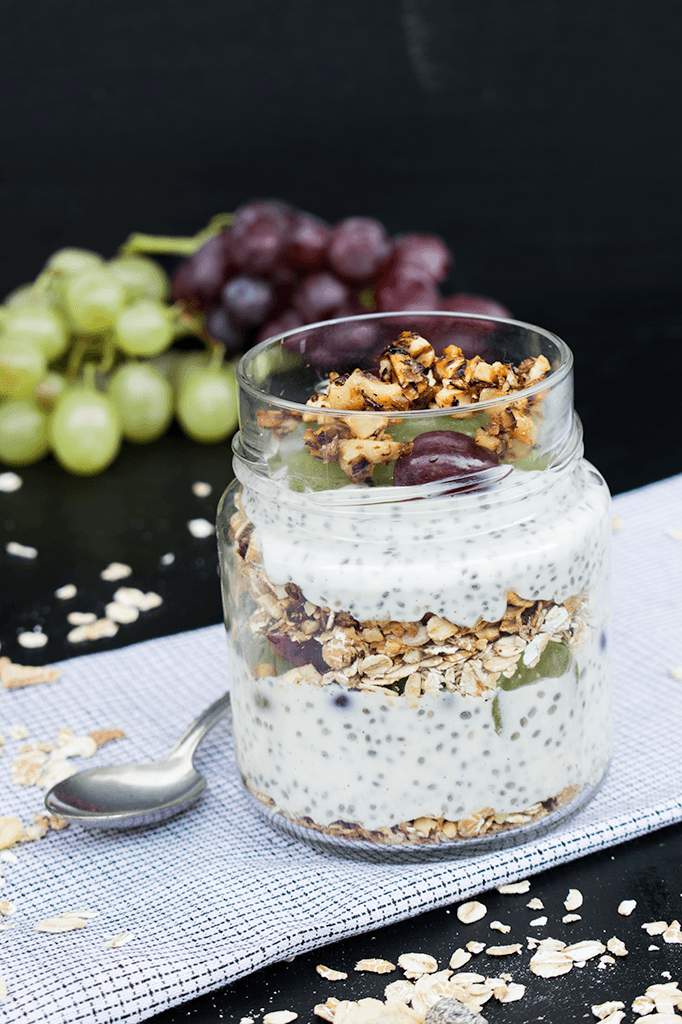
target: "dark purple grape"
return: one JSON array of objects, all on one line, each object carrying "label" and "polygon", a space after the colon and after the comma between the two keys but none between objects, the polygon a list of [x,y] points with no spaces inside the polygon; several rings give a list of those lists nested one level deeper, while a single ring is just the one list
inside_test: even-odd
[{"label": "dark purple grape", "polygon": [[230,318],[222,306],[218,305],[211,308],[206,312],[205,323],[206,330],[211,337],[225,346],[226,354],[230,355],[240,350],[243,343],[243,336],[241,331]]},{"label": "dark purple grape", "polygon": [[391,257],[393,245],[381,223],[373,219],[364,217],[352,217],[341,221],[332,230],[326,254],[329,265],[334,272],[348,281],[366,283],[373,279]]},{"label": "dark purple grape", "polygon": [[409,265],[397,260],[392,262],[376,283],[374,294],[375,301],[379,310],[383,312],[406,310],[436,310],[440,308],[441,298],[438,288],[434,281],[424,276],[422,272]]},{"label": "dark purple grape", "polygon": [[174,275],[172,285],[172,293],[174,301],[181,301],[190,306],[198,306],[202,308],[215,302],[231,269],[231,259],[225,233],[221,233],[210,238],[187,260],[183,262]]},{"label": "dark purple grape", "polygon": [[281,256],[288,246],[292,227],[292,213],[289,207],[282,203],[274,200],[254,200],[239,208],[235,213],[233,221],[228,231],[229,245],[236,268],[250,274],[265,274],[272,270],[280,261]]},{"label": "dark purple grape", "polygon": [[297,270],[312,271],[322,269],[325,265],[325,253],[331,234],[331,228],[323,221],[312,214],[305,212],[298,212],[294,217],[293,226],[290,237],[290,243],[284,255],[284,261],[287,266]]},{"label": "dark purple grape", "polygon": [[[493,299],[479,295],[459,293],[443,298],[440,304],[440,309],[451,312],[485,315],[500,318],[511,318],[512,314],[505,306]],[[498,326],[492,321],[469,320],[462,323],[462,329],[467,333],[480,337],[486,336]]]},{"label": "dark purple grape", "polygon": [[411,486],[434,482],[451,480],[457,482],[456,491],[463,492],[474,490],[477,484],[474,475],[500,465],[497,456],[478,445],[471,436],[449,430],[426,432],[416,437],[412,451],[399,457],[395,464],[393,481],[395,486]]},{"label": "dark purple grape", "polygon": [[329,273],[323,272],[310,275],[303,279],[294,291],[291,301],[293,306],[300,314],[305,322],[310,323],[331,318],[337,315],[337,311],[345,306],[348,302],[351,294],[347,285]]},{"label": "dark purple grape", "polygon": [[[264,324],[256,336],[256,343],[280,335],[297,328],[303,326],[303,321],[299,314],[294,310],[288,309],[278,315],[275,319]],[[284,347],[291,351],[297,352],[300,351],[297,340],[298,336],[296,335],[291,338],[287,339],[283,342]]]},{"label": "dark purple grape", "polygon": [[431,233],[409,233],[394,239],[396,259],[404,265],[409,265],[437,284],[445,280],[452,266],[453,260],[452,252],[441,237]]},{"label": "dark purple grape", "polygon": [[251,327],[256,326],[262,322],[271,310],[274,304],[274,291],[272,285],[266,279],[240,274],[228,280],[221,290],[221,302],[226,312],[235,323],[244,327]]},{"label": "dark purple grape", "polygon": [[319,642],[313,639],[301,642],[296,642],[286,635],[276,634],[269,634],[267,639],[277,654],[292,665],[297,667],[307,664],[313,664],[318,671],[324,674],[329,671],[329,667],[323,659],[321,646]]}]

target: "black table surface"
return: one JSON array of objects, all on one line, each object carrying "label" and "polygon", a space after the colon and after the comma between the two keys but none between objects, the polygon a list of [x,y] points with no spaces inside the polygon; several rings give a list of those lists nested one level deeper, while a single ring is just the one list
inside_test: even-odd
[{"label": "black table surface", "polygon": [[[23,664],[44,664],[220,622],[221,608],[214,537],[195,538],[186,524],[197,517],[213,521],[218,501],[231,476],[230,445],[196,446],[174,428],[163,438],[149,446],[125,446],[112,468],[98,477],[82,479],[67,475],[50,459],[19,471],[24,485],[13,493],[0,493],[0,652]],[[489,909],[485,919],[467,927],[458,921],[454,907],[438,909],[264,969],[218,991],[162,1012],[154,1018],[158,1024],[259,1020],[265,1011],[291,1009],[304,1021],[313,1021],[313,1006],[329,996],[355,999],[370,995],[381,998],[385,984],[396,977],[353,972],[356,961],[367,956],[395,959],[405,951],[431,952],[445,968],[454,949],[472,939],[498,944],[550,935],[568,942],[619,937],[630,952],[600,970],[596,959],[562,977],[543,979],[529,973],[528,955],[496,960],[483,953],[465,968],[490,976],[507,970],[528,989],[519,1003],[487,1003],[484,1012],[490,1022],[570,1022],[594,1019],[590,1006],[612,999],[624,1001],[628,1021],[636,1019],[628,1007],[649,985],[682,978],[681,949],[643,931],[643,922],[682,919],[682,825],[676,825],[534,876],[527,896],[506,896],[493,891],[480,897]],[[682,472],[682,448],[675,443],[679,413],[674,399],[664,397],[667,386],[680,378],[681,296],[668,293],[642,296],[581,297],[569,311],[538,307],[526,315],[566,338],[576,354],[576,405],[585,426],[586,452],[617,493]],[[134,571],[125,584],[159,592],[164,603],[107,639],[75,647],[67,641],[66,607],[53,595],[58,587],[73,581],[79,589],[78,608],[101,614],[113,590],[98,575],[113,560],[129,564]],[[578,888],[585,896],[579,923],[562,924],[567,889]],[[17,633],[38,626],[50,637],[46,647],[29,650],[17,644]],[[36,547],[39,555],[31,561],[6,554],[5,544],[11,540]],[[348,980],[332,984],[315,973],[318,962],[348,972]],[[619,915],[616,907],[625,898],[638,901],[631,917]],[[211,495],[199,498],[191,488],[197,480],[211,484]],[[489,929],[495,918],[512,926],[507,937]],[[546,910],[532,910],[525,905],[532,896],[541,898]],[[544,927],[529,923],[542,914],[549,919]],[[161,556],[173,552],[176,560],[163,566]]]}]

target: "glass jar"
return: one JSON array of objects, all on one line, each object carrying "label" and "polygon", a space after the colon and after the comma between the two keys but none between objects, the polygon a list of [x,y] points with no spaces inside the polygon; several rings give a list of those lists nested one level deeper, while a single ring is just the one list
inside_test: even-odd
[{"label": "glass jar", "polygon": [[[526,841],[556,825],[587,802],[605,773],[610,755],[610,680],[607,648],[610,499],[603,477],[583,458],[582,431],[572,405],[572,354],[561,339],[531,324],[458,314],[404,312],[347,318],[289,332],[249,350],[238,367],[241,428],[234,441],[234,480],[218,510],[218,537],[230,664],[236,762],[256,806],[275,826],[310,843],[378,860],[466,854]],[[443,458],[451,443],[467,457]]]}]

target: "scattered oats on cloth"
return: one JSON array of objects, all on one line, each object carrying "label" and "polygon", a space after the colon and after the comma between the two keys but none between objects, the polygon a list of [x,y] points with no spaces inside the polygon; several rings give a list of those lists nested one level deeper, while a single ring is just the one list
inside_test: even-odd
[{"label": "scattered oats on cloth", "polygon": [[[2,974],[10,991],[2,1004],[2,1024],[71,1024],[81,1016],[91,1024],[137,1024],[157,1013],[301,951],[325,947],[347,935],[367,934],[430,908],[484,902],[490,889],[528,879],[546,869],[682,819],[678,772],[682,709],[667,667],[680,663],[678,611],[667,595],[680,592],[682,546],[665,538],[664,527],[680,519],[682,477],[615,498],[614,509],[628,524],[613,540],[613,625],[609,639],[619,694],[614,706],[614,754],[608,777],[592,801],[553,832],[516,847],[449,860],[401,864],[399,868],[324,855],[271,829],[245,793],[234,763],[227,721],[218,725],[198,748],[196,762],[209,784],[197,807],[157,828],[114,837],[74,827],[47,833],[38,843],[17,841],[43,804],[40,789],[12,785],[7,751],[0,758],[0,811],[7,845],[0,852],[4,886],[0,895],[18,908],[2,938],[12,957]],[[83,654],[58,665],[60,677],[47,686],[8,686],[1,666],[0,712],[4,722],[25,724],[32,738],[53,737],[65,723],[80,737],[112,726],[126,735],[97,749],[84,766],[148,760],[166,753],[181,731],[229,686],[224,628],[215,626],[106,652]],[[492,970],[479,938],[491,936],[487,918],[471,926],[460,925],[453,912],[452,954],[462,946],[482,973]],[[32,925],[75,910],[100,912],[68,932],[35,932]],[[578,969],[571,955],[559,949],[558,962],[539,964],[547,977]],[[538,952],[537,947],[496,959],[495,965],[513,972]],[[665,716],[640,714],[643,680],[653,706],[666,708]],[[399,969],[374,980],[375,984],[412,984]],[[653,940],[670,956],[677,956],[677,948],[636,929],[644,945]],[[534,983],[543,984],[534,974],[521,1003],[532,1017]],[[608,940],[578,924],[569,937]],[[136,937],[123,945],[106,947],[105,943],[129,931]],[[602,958],[595,949],[585,971],[597,970]],[[362,983],[351,964],[334,964]],[[364,954],[383,951],[368,938]],[[620,945],[607,943],[612,959],[618,960]],[[337,990],[311,969],[315,983]],[[669,907],[665,932],[680,908]],[[287,1005],[267,1003],[268,1011],[287,1011]],[[608,968],[615,974],[627,962],[627,957]],[[580,1011],[593,1019],[588,1001]]]}]

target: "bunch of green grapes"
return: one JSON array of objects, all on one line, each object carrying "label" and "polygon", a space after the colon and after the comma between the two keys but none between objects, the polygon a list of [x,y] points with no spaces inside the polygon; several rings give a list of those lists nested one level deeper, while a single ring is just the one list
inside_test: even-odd
[{"label": "bunch of green grapes", "polygon": [[[123,440],[145,444],[163,435],[175,414],[185,432],[196,440],[209,443],[224,440],[237,426],[237,397],[233,368],[224,363],[224,348],[204,332],[200,321],[193,321],[181,307],[169,304],[170,284],[165,272],[152,258],[134,253],[121,255],[107,261],[94,252],[69,247],[53,253],[34,283],[15,289],[0,308],[0,462],[17,468],[37,461],[50,452],[67,471],[82,475],[98,474],[114,460]],[[207,353],[184,356],[171,348],[174,339],[185,333],[196,333],[207,345]]]}]

